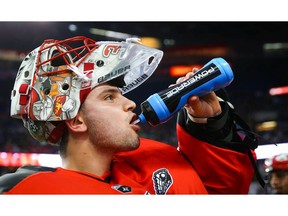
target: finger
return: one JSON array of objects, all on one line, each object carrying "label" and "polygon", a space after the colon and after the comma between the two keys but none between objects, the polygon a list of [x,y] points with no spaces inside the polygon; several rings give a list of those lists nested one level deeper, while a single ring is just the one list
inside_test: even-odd
[{"label": "finger", "polygon": [[194,73],[198,71],[200,69],[196,68],[193,68],[192,71]]},{"label": "finger", "polygon": [[195,72],[188,72],[185,76],[178,78],[176,82],[177,84],[182,82],[192,77],[194,73]]},{"label": "finger", "polygon": [[186,108],[193,106],[194,103],[198,103],[196,102],[200,100],[198,96],[194,95],[192,97],[191,95],[188,99],[186,104],[185,105]]},{"label": "finger", "polygon": [[189,98],[186,105],[185,106],[186,109],[190,115],[200,117],[206,117],[205,114],[206,114],[203,109],[203,106],[201,102],[199,97],[197,96],[193,96]]},{"label": "finger", "polygon": [[191,78],[194,74],[194,72],[188,72],[185,76],[186,80],[187,79]]},{"label": "finger", "polygon": [[210,93],[201,97],[193,96],[189,98],[185,107],[190,115],[198,117],[212,117],[216,116],[220,113],[222,112],[221,107],[217,98],[216,94],[213,92]]},{"label": "finger", "polygon": [[[176,84],[179,84],[180,83],[192,77],[197,70],[198,72],[198,69],[197,68],[193,68],[193,70],[192,71],[187,73],[185,76],[181,77],[180,77],[176,80]],[[174,86],[172,85],[176,85],[174,84],[172,84],[168,87]]]},{"label": "finger", "polygon": [[181,77],[176,80],[176,84],[178,84],[182,82],[186,79],[185,77]]}]

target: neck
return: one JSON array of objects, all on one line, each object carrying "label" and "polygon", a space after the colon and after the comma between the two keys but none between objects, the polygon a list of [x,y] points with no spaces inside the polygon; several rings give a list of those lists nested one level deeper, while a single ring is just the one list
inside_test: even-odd
[{"label": "neck", "polygon": [[77,171],[86,172],[99,176],[103,176],[106,172],[110,170],[111,162],[113,158],[113,153],[106,150],[97,149],[97,146],[93,145],[91,141],[88,138],[84,139],[75,139],[75,137],[69,137],[68,141],[67,152],[66,157],[62,159],[63,168]]}]

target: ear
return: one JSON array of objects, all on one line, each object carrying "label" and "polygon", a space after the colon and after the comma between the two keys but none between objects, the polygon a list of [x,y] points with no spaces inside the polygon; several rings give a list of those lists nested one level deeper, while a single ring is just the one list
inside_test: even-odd
[{"label": "ear", "polygon": [[83,132],[87,131],[87,126],[83,118],[83,117],[80,112],[76,115],[76,117],[75,118],[68,120],[66,120],[66,124],[69,129],[74,132]]}]

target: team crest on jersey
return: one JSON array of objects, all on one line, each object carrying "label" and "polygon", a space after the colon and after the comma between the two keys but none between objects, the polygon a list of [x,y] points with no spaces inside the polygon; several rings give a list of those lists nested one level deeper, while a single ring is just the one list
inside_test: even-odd
[{"label": "team crest on jersey", "polygon": [[128,193],[132,192],[132,188],[129,186],[119,185],[115,185],[111,187],[111,188],[116,190],[122,193]]},{"label": "team crest on jersey", "polygon": [[153,173],[152,177],[154,188],[156,194],[162,195],[166,194],[169,189],[173,183],[173,180],[171,175],[168,170],[169,169],[163,168],[157,170]]}]

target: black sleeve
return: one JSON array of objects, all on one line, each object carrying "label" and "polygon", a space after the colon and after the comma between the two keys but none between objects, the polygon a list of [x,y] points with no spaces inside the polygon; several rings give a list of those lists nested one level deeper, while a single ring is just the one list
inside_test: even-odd
[{"label": "black sleeve", "polygon": [[[216,117],[210,118],[207,119],[207,123],[203,124],[192,122],[188,116],[186,109],[181,109],[178,114],[177,123],[186,131],[193,136],[198,139],[206,142],[213,145],[223,148],[231,149],[236,151],[243,152],[247,151],[247,148],[253,149],[257,148],[255,146],[251,147],[252,141],[247,142],[247,145],[243,145],[243,137],[240,137],[239,131],[243,128],[242,127],[237,119],[235,119],[235,114],[234,110],[230,108],[226,102],[220,102],[221,107],[222,109],[222,113]],[[244,137],[248,136],[247,139],[252,136],[253,141],[258,142],[254,136],[250,134],[246,133],[246,128],[244,132]]]},{"label": "black sleeve", "polygon": [[39,166],[24,166],[17,169],[16,172],[12,173],[5,174],[0,177],[0,194],[1,194],[10,190],[11,189],[27,177],[35,173],[42,171],[53,171],[56,169],[54,168]]},{"label": "black sleeve", "polygon": [[188,116],[186,109],[183,108],[179,113],[178,116],[178,124],[179,124],[188,132],[195,137],[204,141],[214,140],[215,139],[220,140],[231,141],[232,139],[232,134],[233,132],[231,119],[229,117],[229,109],[227,104],[223,102],[220,102],[221,107],[222,109],[222,113],[216,117],[210,118],[207,119],[207,123],[196,123],[192,121],[191,120]]}]

